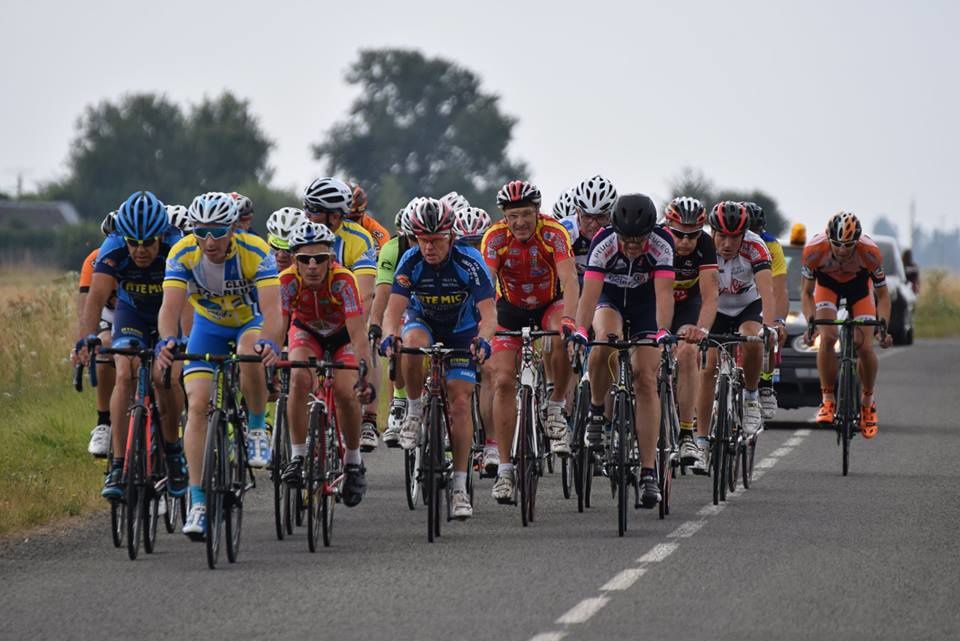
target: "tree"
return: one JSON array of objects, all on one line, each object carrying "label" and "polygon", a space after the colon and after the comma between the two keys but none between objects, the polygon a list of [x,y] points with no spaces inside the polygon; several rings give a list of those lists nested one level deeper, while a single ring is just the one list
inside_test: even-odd
[{"label": "tree", "polygon": [[346,81],[360,88],[359,96],[351,105],[349,118],[332,126],[323,141],[313,147],[315,158],[326,161],[328,173],[355,178],[369,192],[382,222],[392,224],[392,215],[414,195],[438,196],[455,189],[477,205],[493,208],[495,190],[509,179],[526,176],[527,171],[524,163],[509,160],[505,155],[516,120],[499,112],[498,96],[482,91],[478,77],[469,70],[442,58],[428,58],[413,49],[361,50],[359,58],[347,71]]},{"label": "tree", "polygon": [[885,216],[880,216],[876,221],[873,228],[873,233],[879,235],[884,235],[891,236],[899,239],[897,226]]},{"label": "tree", "polygon": [[748,191],[724,190],[716,193],[716,201],[727,200],[742,202],[755,202],[763,208],[766,225],[766,229],[774,236],[778,237],[789,229],[785,216],[781,212],[775,199],[765,192],[758,190]]},{"label": "tree", "polygon": [[672,197],[687,196],[698,199],[708,208],[713,202],[714,184],[708,179],[702,171],[688,166],[683,168],[678,176],[671,180],[668,185]]},{"label": "tree", "polygon": [[678,176],[669,181],[668,186],[673,196],[690,196],[699,199],[709,210],[716,202],[727,200],[755,202],[763,208],[766,222],[766,228],[773,236],[779,236],[787,231],[788,227],[786,217],[782,214],[776,201],[772,196],[760,190],[746,191],[727,189],[718,189],[711,180],[707,178],[701,170],[688,167],[684,167]]},{"label": "tree", "polygon": [[192,108],[188,117],[179,106],[156,94],[134,94],[123,97],[115,104],[108,101],[87,108],[77,123],[77,132],[68,158],[68,176],[62,181],[44,186],[40,195],[49,198],[70,200],[86,220],[99,220],[105,212],[116,208],[133,190],[150,189],[166,202],[188,204],[197,193],[213,190],[232,191],[245,182],[266,180],[271,176],[266,161],[272,144],[262,131],[247,102],[226,93],[214,99],[206,99]]}]

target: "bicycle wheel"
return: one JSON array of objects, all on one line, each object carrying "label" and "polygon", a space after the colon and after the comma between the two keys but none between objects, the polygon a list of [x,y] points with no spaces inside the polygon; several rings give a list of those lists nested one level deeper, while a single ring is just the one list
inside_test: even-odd
[{"label": "bicycle wheel", "polygon": [[632,441],[631,437],[632,423],[628,415],[630,411],[630,404],[625,391],[619,391],[614,395],[613,412],[613,427],[615,436],[611,460],[613,473],[611,480],[615,489],[618,512],[618,535],[623,537],[627,529],[628,509],[628,496],[631,485],[630,480],[631,469],[630,453],[632,449]]},{"label": "bicycle wheel", "polygon": [[290,506],[290,488],[282,479],[282,474],[290,460],[290,444],[289,435],[286,424],[286,394],[281,394],[276,403],[276,417],[273,432],[272,456],[269,468],[273,487],[274,521],[277,540],[282,540],[287,532],[288,526],[292,525],[289,512]]},{"label": "bicycle wheel", "polygon": [[233,429],[228,429],[227,439],[228,462],[224,498],[224,518],[227,558],[230,563],[235,563],[239,555],[242,528],[243,508],[243,501],[246,490],[248,470],[246,454],[246,447],[244,435],[246,427],[243,422],[239,421],[231,424]]},{"label": "bicycle wheel", "polygon": [[663,383],[660,387],[660,397],[661,409],[657,456],[657,465],[658,483],[661,495],[661,500],[658,506],[659,518],[664,519],[669,513],[669,503],[673,474],[672,463],[673,449],[671,435],[672,427],[671,423],[673,419],[671,414],[674,405],[671,390],[669,384]]},{"label": "bicycle wheel", "polygon": [[421,497],[421,465],[423,450],[423,444],[413,449],[403,451],[404,467],[405,493],[409,510],[415,510],[418,502]]},{"label": "bicycle wheel", "polygon": [[431,398],[424,413],[421,431],[423,446],[424,463],[422,480],[424,496],[427,506],[427,540],[432,543],[439,532],[440,508],[440,489],[438,479],[443,464],[442,441],[437,443],[439,428],[434,424],[439,422],[437,415],[437,399]]},{"label": "bicycle wheel", "polygon": [[724,462],[726,446],[725,432],[727,419],[728,381],[725,376],[721,375],[717,377],[714,408],[713,409],[711,437],[711,470],[713,490],[713,504],[718,505],[720,500],[725,498],[724,476],[725,470]]},{"label": "bicycle wheel", "polygon": [[738,433],[732,434],[728,446],[728,450],[727,457],[728,461],[727,468],[727,481],[728,491],[732,493],[736,491],[740,472],[740,465],[741,453],[745,451],[745,445],[742,436]]},{"label": "bicycle wheel", "polygon": [[317,403],[310,407],[307,442],[307,455],[305,463],[305,476],[304,480],[305,494],[308,548],[310,552],[316,552],[323,527],[322,522],[324,517],[322,513],[325,457],[323,440],[326,432],[326,416]]},{"label": "bicycle wheel", "polygon": [[588,466],[589,448],[584,442],[587,418],[589,412],[590,390],[588,381],[582,379],[578,384],[575,396],[572,414],[573,418],[573,433],[571,439],[571,454],[573,485],[577,495],[577,502],[578,512],[583,512],[584,507],[589,507],[589,500],[586,481],[587,477],[586,471]]},{"label": "bicycle wheel", "polygon": [[126,465],[126,484],[124,498],[127,508],[126,534],[128,557],[132,561],[137,558],[141,541],[141,529],[147,518],[144,482],[145,474],[145,453],[144,434],[146,417],[145,408],[141,406],[136,406],[131,415],[130,420],[133,427],[130,441],[127,446]]},{"label": "bicycle wheel", "polygon": [[[145,495],[145,516],[143,528],[144,540],[144,549],[146,553],[152,554],[155,548],[159,519],[159,508],[161,499],[165,501],[166,491],[164,486],[166,474],[165,463],[165,458],[161,452],[163,448],[156,431],[150,449],[151,469],[143,488]],[[151,414],[151,419],[159,414]],[[162,489],[158,490],[159,485]]]},{"label": "bicycle wheel", "polygon": [[220,547],[224,523],[224,494],[227,476],[227,453],[225,447],[225,413],[221,410],[214,410],[209,416],[207,428],[202,479],[202,484],[206,499],[207,530],[205,537],[205,544],[208,567],[214,570],[219,559]]},{"label": "bicycle wheel", "polygon": [[529,468],[530,461],[528,456],[529,442],[527,436],[532,430],[532,399],[530,387],[521,386],[518,402],[519,411],[518,418],[518,435],[517,459],[515,465],[515,475],[516,485],[519,491],[521,518],[522,524],[525,528],[529,523],[529,494],[528,476],[533,472]]},{"label": "bicycle wheel", "polygon": [[[545,458],[549,463],[550,457],[545,452],[542,445],[549,442],[545,438],[538,439],[541,445],[535,454],[532,447],[528,449],[528,458],[530,462],[528,469],[527,485],[528,489],[528,522],[534,522],[536,513],[536,502],[539,480],[544,472],[544,464]],[[529,442],[532,443],[537,439],[537,435],[531,433]],[[540,433],[542,437],[542,430]],[[552,474],[552,467],[550,470]]]},{"label": "bicycle wheel", "polygon": [[322,433],[323,437],[322,446],[323,474],[322,495],[323,499],[322,508],[322,527],[323,543],[325,547],[331,546],[335,505],[340,499],[340,485],[343,475],[343,464],[336,421],[335,413],[331,413],[326,422],[325,429]]},{"label": "bicycle wheel", "polygon": [[124,542],[124,535],[126,528],[126,505],[123,501],[111,501],[111,536],[113,544],[117,548],[123,547]]}]

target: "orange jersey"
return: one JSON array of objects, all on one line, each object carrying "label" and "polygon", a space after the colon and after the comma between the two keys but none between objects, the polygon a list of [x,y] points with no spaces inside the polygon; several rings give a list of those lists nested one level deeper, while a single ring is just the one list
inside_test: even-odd
[{"label": "orange jersey", "polygon": [[91,287],[95,264],[99,251],[99,247],[97,247],[84,259],[80,273],[79,284],[79,289],[80,293],[87,293]]},{"label": "orange jersey", "polygon": [[499,296],[512,305],[524,309],[534,309],[542,307],[559,298],[560,292],[557,264],[574,257],[567,229],[557,221],[540,213],[535,233],[523,243],[514,238],[504,219],[492,225],[484,235],[481,246],[481,253],[492,274],[496,274]]},{"label": "orange jersey", "polygon": [[361,224],[371,235],[377,248],[377,253],[383,247],[390,238],[388,230],[369,214],[365,213],[360,220]]},{"label": "orange jersey", "polygon": [[333,335],[344,327],[346,319],[361,315],[363,310],[355,278],[352,272],[338,263],[331,261],[324,286],[315,290],[305,286],[295,265],[280,273],[282,307],[284,314],[311,327],[319,335],[325,337]]},{"label": "orange jersey", "polygon": [[817,276],[824,276],[827,280],[839,283],[847,283],[859,278],[870,277],[876,287],[886,286],[881,249],[864,233],[857,242],[851,255],[847,258],[840,260],[834,256],[826,232],[817,233],[805,246],[802,255],[801,272],[804,277],[810,280],[819,280]]}]

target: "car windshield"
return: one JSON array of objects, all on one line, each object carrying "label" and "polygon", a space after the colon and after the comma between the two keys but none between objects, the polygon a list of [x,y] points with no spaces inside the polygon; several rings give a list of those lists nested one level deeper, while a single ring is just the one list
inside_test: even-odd
[{"label": "car windshield", "polygon": [[903,274],[900,268],[900,258],[897,253],[896,244],[884,239],[875,240],[882,253],[884,270],[889,277],[891,275],[903,279]]},{"label": "car windshield", "polygon": [[788,296],[790,301],[799,301],[801,297],[800,291],[801,285],[800,263],[803,246],[785,244],[782,246],[784,253],[785,259],[787,266],[787,276]]}]

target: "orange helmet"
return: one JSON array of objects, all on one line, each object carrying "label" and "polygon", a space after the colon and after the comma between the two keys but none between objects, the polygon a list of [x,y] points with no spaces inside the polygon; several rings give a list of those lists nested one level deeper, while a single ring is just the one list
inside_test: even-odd
[{"label": "orange helmet", "polygon": [[860,237],[862,233],[862,227],[860,222],[854,214],[844,211],[840,211],[832,216],[827,226],[827,233],[829,240],[833,243],[842,244],[856,242]]}]

